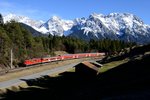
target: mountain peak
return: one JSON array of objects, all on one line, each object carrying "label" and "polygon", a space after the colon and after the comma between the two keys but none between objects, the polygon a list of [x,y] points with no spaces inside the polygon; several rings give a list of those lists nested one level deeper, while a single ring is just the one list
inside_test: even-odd
[{"label": "mountain peak", "polygon": [[110,16],[114,16],[112,17],[119,16],[133,16],[133,14],[129,13],[120,13],[114,12],[116,13],[111,13],[107,15]]},{"label": "mountain peak", "polygon": [[105,17],[105,15],[101,14],[93,13],[89,15],[89,19],[94,20],[100,19]]},{"label": "mountain peak", "polygon": [[31,19],[28,17],[20,15],[18,15],[10,13],[10,14],[5,15],[4,18],[4,23],[9,22],[12,20],[15,20],[17,22],[23,23],[30,26],[35,29],[37,30],[37,28],[41,26],[43,23],[43,21],[39,20],[41,21],[38,21]]},{"label": "mountain peak", "polygon": [[47,22],[43,24],[40,28],[41,31],[39,32],[46,33],[50,33],[51,35],[55,35],[62,36],[66,34],[69,34],[69,32],[68,32],[72,27],[74,23],[73,21],[69,20],[64,20],[58,17],[58,16],[54,16],[50,18]]},{"label": "mountain peak", "polygon": [[103,17],[105,15],[101,14],[94,13],[90,14],[89,18],[90,16],[93,17]]},{"label": "mountain peak", "polygon": [[53,16],[52,15],[51,20],[57,20],[55,21],[60,20],[61,20],[61,18],[57,16]]},{"label": "mountain peak", "polygon": [[8,22],[12,20],[14,20],[18,22],[22,21],[22,19],[29,19],[29,18],[24,16],[18,15],[11,13],[9,14],[4,16],[4,22],[5,24],[8,20]]}]

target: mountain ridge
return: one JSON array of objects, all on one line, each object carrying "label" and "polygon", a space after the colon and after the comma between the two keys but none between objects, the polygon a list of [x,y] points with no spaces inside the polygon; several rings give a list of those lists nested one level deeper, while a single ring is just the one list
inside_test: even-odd
[{"label": "mountain ridge", "polygon": [[17,16],[13,15],[9,15],[9,17],[7,17],[8,15],[4,17],[4,22],[9,21],[11,20],[9,19],[14,19],[19,22],[26,24],[30,26],[36,30],[44,34],[48,34],[62,36],[71,36],[84,39],[86,40],[95,39],[105,39],[103,38],[117,39],[129,42],[136,42],[140,44],[146,43],[150,43],[150,26],[144,23],[141,19],[134,15],[129,13],[111,13],[107,15],[92,13],[88,18],[82,17],[84,18],[77,18],[73,20],[65,20],[60,18],[56,16],[54,16],[47,21],[46,22],[40,21],[36,21],[31,19],[27,17]]}]

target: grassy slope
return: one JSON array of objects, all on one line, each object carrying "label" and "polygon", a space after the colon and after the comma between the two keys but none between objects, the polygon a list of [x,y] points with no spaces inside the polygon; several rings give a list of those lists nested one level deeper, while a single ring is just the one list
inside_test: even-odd
[{"label": "grassy slope", "polygon": [[107,71],[120,65],[127,62],[129,60],[121,60],[117,61],[114,61],[104,64],[103,65],[100,69],[99,67],[99,73],[103,73]]}]

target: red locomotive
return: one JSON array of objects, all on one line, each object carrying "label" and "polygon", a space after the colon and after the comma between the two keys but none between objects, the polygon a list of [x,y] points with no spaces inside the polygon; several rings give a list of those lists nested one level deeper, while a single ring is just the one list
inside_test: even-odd
[{"label": "red locomotive", "polygon": [[71,59],[75,59],[89,57],[96,57],[103,56],[106,54],[104,53],[81,53],[77,54],[68,54],[59,56],[51,57],[41,58],[37,58],[26,60],[24,61],[24,65],[26,65],[26,66],[38,64],[51,62],[56,61],[64,60]]}]

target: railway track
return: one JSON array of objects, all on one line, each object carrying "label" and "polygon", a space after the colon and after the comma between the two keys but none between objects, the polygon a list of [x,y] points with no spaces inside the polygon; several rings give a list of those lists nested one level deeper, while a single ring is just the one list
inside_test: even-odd
[{"label": "railway track", "polygon": [[52,63],[51,64],[60,62],[68,60],[78,59],[87,58],[91,58],[102,57],[106,54],[104,53],[81,53],[77,54],[70,54],[58,56],[45,58],[40,59],[42,58],[35,58],[27,60],[24,61],[24,65],[28,67],[20,67],[12,69],[5,69],[1,71],[0,70],[0,75],[2,75],[12,72],[23,70],[31,68],[40,66],[48,64]]},{"label": "railway track", "polygon": [[[68,70],[69,69],[74,67],[72,66],[76,66],[75,65],[82,62],[83,61],[96,61],[100,59],[85,59],[87,60],[83,59],[78,59],[78,61],[76,61],[76,62],[60,66],[59,64],[59,67],[54,68],[47,70],[31,74],[27,75],[25,75],[14,78],[0,82],[0,90],[3,89],[13,86],[19,86],[19,84],[21,84],[25,82],[26,81],[22,81],[25,80],[38,78],[45,75],[52,75],[57,73],[57,74]],[[36,66],[31,66],[34,67]]]}]

